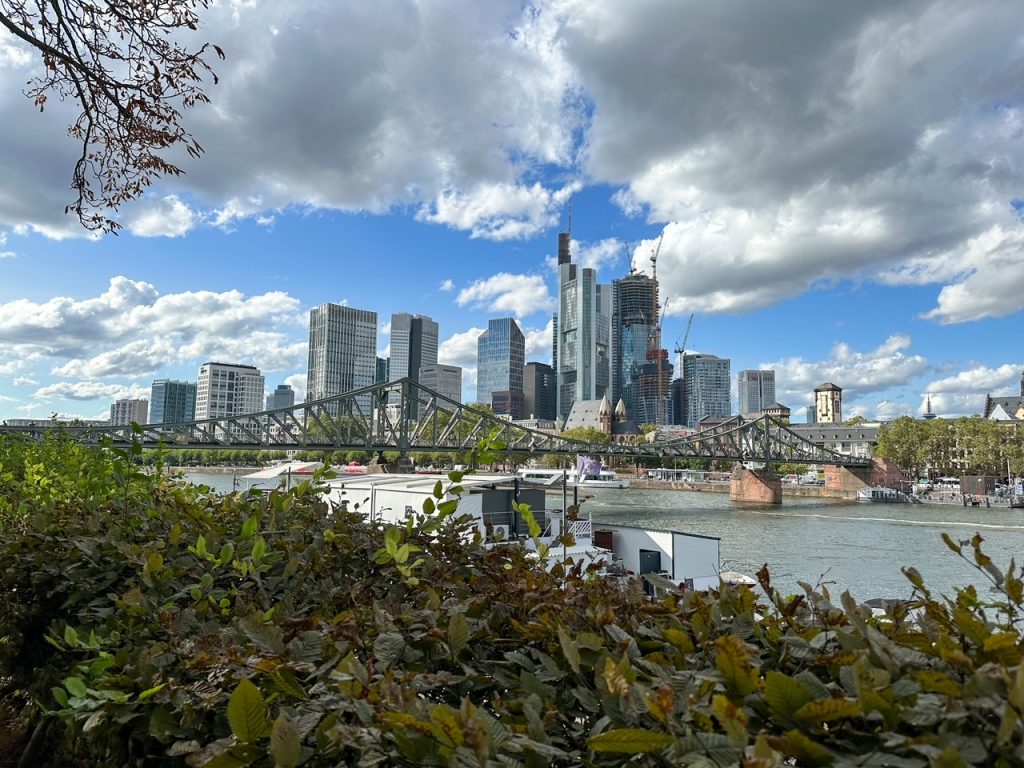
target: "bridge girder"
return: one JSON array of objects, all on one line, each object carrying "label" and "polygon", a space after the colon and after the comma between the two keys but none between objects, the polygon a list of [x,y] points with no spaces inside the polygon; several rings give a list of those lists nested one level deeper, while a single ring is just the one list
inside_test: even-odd
[{"label": "bridge girder", "polygon": [[[775,417],[764,416],[752,421],[738,417],[685,437],[658,442],[634,444],[616,443],[604,444],[575,440],[515,425],[489,412],[469,407],[406,378],[298,405],[250,414],[165,424],[125,426],[60,426],[71,439],[85,444],[179,448],[214,449],[311,450],[356,450],[414,452],[464,452],[472,449],[486,439],[505,445],[498,453],[597,454],[632,459],[694,459],[867,466],[870,460],[836,453],[803,439]],[[57,427],[46,424],[34,427],[0,427],[0,434],[19,434],[38,440]]]}]

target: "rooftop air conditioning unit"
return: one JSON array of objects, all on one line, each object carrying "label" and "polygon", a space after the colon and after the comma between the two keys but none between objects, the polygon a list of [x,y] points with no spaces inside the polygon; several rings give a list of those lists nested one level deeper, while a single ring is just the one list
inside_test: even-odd
[{"label": "rooftop air conditioning unit", "polygon": [[508,540],[509,528],[507,525],[494,525],[492,528],[492,534],[494,539],[499,540]]}]

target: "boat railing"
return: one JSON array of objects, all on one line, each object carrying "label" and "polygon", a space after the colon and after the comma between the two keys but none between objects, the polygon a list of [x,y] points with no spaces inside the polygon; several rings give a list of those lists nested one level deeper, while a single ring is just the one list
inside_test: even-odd
[{"label": "boat railing", "polygon": [[[590,540],[593,535],[593,524],[588,514],[587,516],[579,519],[566,519],[564,529],[578,542],[583,539]],[[548,540],[554,540],[562,529],[561,510],[545,510],[546,525],[544,525],[541,538]]]},{"label": "boat railing", "polygon": [[567,525],[568,532],[577,540],[582,539],[588,539],[592,538],[593,527],[590,518],[585,520],[581,520],[569,521]]}]

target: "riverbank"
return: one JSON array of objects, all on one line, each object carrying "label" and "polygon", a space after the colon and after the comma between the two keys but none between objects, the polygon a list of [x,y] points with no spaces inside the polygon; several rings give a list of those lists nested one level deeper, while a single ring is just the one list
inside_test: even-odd
[{"label": "riverbank", "polygon": [[[957,493],[936,493],[923,496],[915,496],[913,503],[932,506],[972,507],[986,509],[1009,509],[1009,498],[994,496],[967,496]],[[630,487],[641,489],[729,493],[731,484],[727,481],[705,482],[666,481],[643,478],[630,478]],[[853,490],[832,490],[820,485],[804,485],[782,484],[783,497],[832,499],[842,501],[857,501],[857,492]]]},{"label": "riverbank", "polygon": [[[695,491],[701,492],[730,493],[730,481],[699,482],[679,481],[666,481],[642,478],[630,478],[630,487],[658,490]],[[830,491],[819,485],[795,485],[783,484],[782,491],[784,496],[815,498],[832,498],[850,500],[856,498],[856,491]]]}]

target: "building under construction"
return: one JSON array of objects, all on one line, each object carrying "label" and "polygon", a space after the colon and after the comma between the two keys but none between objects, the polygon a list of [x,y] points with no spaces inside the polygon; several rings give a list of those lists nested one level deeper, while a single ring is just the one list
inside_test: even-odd
[{"label": "building under construction", "polygon": [[661,338],[658,283],[656,277],[634,272],[624,278],[612,282],[612,403],[622,399],[626,406],[629,418],[638,424],[646,423],[662,425],[672,423],[671,386],[673,367],[669,362],[667,350],[661,348]]}]

